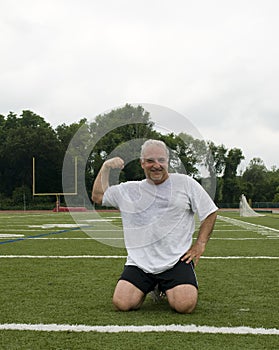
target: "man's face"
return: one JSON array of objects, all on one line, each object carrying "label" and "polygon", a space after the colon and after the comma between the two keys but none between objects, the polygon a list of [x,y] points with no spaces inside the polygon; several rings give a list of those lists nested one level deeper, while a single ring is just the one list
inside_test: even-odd
[{"label": "man's face", "polygon": [[146,148],[143,159],[141,159],[141,166],[145,173],[147,180],[151,180],[156,185],[161,183],[165,181],[168,177],[168,159],[165,151],[162,147],[158,146],[150,146]]}]

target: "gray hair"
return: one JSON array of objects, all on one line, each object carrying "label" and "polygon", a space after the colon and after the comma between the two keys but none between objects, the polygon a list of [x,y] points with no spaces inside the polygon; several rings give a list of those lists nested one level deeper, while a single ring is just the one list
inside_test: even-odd
[{"label": "gray hair", "polygon": [[160,147],[165,151],[167,158],[169,158],[169,150],[165,143],[163,141],[152,139],[148,139],[148,140],[144,142],[144,143],[141,147],[141,159],[144,158],[144,154],[146,149],[147,148],[151,146],[155,146]]}]

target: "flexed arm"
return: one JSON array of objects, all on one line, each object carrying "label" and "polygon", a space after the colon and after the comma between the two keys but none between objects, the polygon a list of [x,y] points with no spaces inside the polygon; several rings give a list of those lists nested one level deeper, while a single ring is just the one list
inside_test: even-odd
[{"label": "flexed arm", "polygon": [[92,192],[92,199],[95,203],[100,204],[102,203],[103,196],[105,191],[109,186],[109,178],[110,170],[113,169],[118,169],[116,168],[123,169],[124,167],[124,160],[119,157],[114,157],[116,158],[109,159],[104,162],[94,182]]}]

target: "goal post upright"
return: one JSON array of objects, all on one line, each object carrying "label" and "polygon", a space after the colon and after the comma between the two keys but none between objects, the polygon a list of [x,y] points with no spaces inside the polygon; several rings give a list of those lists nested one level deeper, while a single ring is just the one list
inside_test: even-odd
[{"label": "goal post upright", "polygon": [[58,192],[40,193],[36,193],[36,180],[35,161],[35,157],[33,157],[32,168],[32,188],[33,196],[56,196],[56,210],[58,213],[60,206],[60,196],[64,195],[62,196],[69,195],[67,196],[73,195],[77,195],[78,193],[77,174],[77,157],[73,158],[75,159],[74,168],[74,192]]}]

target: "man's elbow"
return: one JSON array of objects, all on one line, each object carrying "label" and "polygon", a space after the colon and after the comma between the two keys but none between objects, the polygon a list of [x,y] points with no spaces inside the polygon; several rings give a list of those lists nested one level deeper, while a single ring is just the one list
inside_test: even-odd
[{"label": "man's elbow", "polygon": [[218,211],[217,209],[217,211],[210,213],[202,222],[201,220],[201,224],[206,223],[210,223],[210,222],[214,224],[216,220],[218,213],[217,215]]},{"label": "man's elbow", "polygon": [[94,203],[98,204],[102,204],[103,195],[99,195],[99,194],[92,193],[92,194],[91,198]]},{"label": "man's elbow", "polygon": [[217,218],[218,214],[218,209],[209,215],[213,216],[211,217]]},{"label": "man's elbow", "polygon": [[216,210],[216,211],[211,213],[211,214],[208,215],[206,219],[210,220],[215,222],[216,219],[218,214],[218,210]]}]

